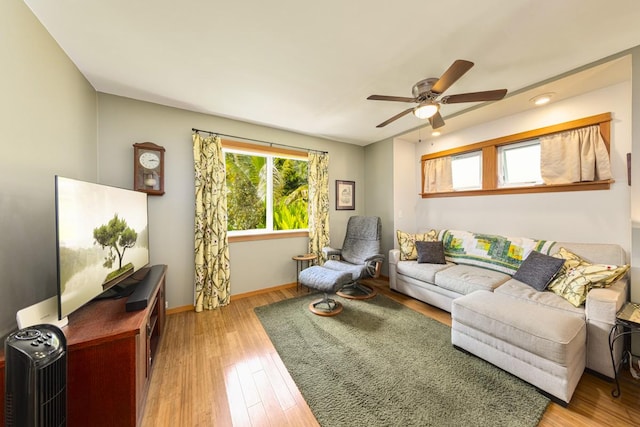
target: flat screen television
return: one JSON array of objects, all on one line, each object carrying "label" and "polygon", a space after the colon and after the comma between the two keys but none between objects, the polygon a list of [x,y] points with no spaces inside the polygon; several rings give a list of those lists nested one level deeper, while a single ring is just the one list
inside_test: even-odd
[{"label": "flat screen television", "polygon": [[147,194],[125,189],[56,176],[55,183],[57,260],[58,274],[58,318],[63,319],[93,299],[107,296],[111,297],[128,295],[125,280],[149,264]]}]

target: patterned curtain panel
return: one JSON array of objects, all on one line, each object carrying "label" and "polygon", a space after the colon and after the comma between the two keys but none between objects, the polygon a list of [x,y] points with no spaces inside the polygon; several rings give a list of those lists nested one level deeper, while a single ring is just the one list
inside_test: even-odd
[{"label": "patterned curtain panel", "polygon": [[323,264],[322,253],[322,249],[329,244],[329,187],[328,168],[329,158],[328,153],[310,152],[308,164],[309,210],[309,253],[313,253],[318,256],[319,264]]},{"label": "patterned curtain panel", "polygon": [[197,132],[193,134],[193,145],[195,176],[195,311],[211,310],[228,304],[230,297],[230,282],[229,251],[227,235],[227,211],[225,189],[225,163],[219,136],[210,136],[203,139]]}]

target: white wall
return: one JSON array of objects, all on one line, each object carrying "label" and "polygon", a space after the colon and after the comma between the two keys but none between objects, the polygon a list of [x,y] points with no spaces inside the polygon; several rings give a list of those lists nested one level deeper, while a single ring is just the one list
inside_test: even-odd
[{"label": "white wall", "polygon": [[[423,230],[417,229],[416,214],[416,206],[420,185],[420,181],[416,181],[414,176],[416,170],[420,170],[419,157],[416,161],[416,144],[396,138],[393,144],[393,152],[394,166],[393,171],[394,183],[393,188],[394,218],[395,228],[409,233],[423,232]],[[394,245],[397,247],[397,238]]]},{"label": "white wall", "polygon": [[[416,146],[415,157],[418,161],[421,155],[458,146],[465,145],[610,111],[613,116],[611,136],[611,163],[614,182],[610,190],[510,195],[478,196],[423,199],[417,196],[416,211],[416,229],[461,229],[480,232],[563,241],[617,243],[630,253],[630,188],[627,184],[626,153],[631,152],[631,82],[625,82],[546,106],[460,131],[440,138],[433,145],[425,142]],[[415,168],[414,180],[419,183],[420,175],[419,168]]]},{"label": "white wall", "polygon": [[[165,196],[149,196],[150,246],[152,264],[168,264],[167,297],[170,307],[181,307],[193,304],[194,188],[191,128],[196,128],[305,148],[328,151],[330,158],[330,234],[332,246],[341,247],[348,217],[352,215],[363,215],[365,211],[364,154],[363,147],[318,138],[164,106],[101,93],[98,95],[99,135],[98,157],[101,183],[132,189],[133,171],[133,143],[149,141],[165,147]],[[233,295],[294,282],[296,278],[296,264],[290,257],[307,251],[307,237],[232,243],[230,247],[231,269],[231,291]],[[335,211],[335,179],[356,181],[356,211]]]},{"label": "white wall", "polygon": [[2,152],[0,159],[0,270],[0,338],[16,327],[15,311],[55,295],[57,291],[57,280],[55,234],[54,178],[56,174],[87,180],[96,179],[96,93],[86,80],[22,1],[0,1],[0,148]]}]

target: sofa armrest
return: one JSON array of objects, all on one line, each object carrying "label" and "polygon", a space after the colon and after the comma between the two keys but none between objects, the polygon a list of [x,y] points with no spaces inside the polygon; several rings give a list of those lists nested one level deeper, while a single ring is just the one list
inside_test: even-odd
[{"label": "sofa armrest", "polygon": [[400,251],[397,249],[391,249],[389,252],[389,279],[390,289],[397,290],[397,265],[400,258]]},{"label": "sofa armrest", "polygon": [[621,308],[627,299],[627,279],[625,278],[618,281],[606,288],[594,288],[588,292],[585,307],[585,314],[588,321],[594,321],[601,322],[612,325],[615,323],[617,313]]},{"label": "sofa armrest", "polygon": [[389,252],[389,264],[391,264],[396,265],[400,259],[400,250],[398,249],[391,249]]}]

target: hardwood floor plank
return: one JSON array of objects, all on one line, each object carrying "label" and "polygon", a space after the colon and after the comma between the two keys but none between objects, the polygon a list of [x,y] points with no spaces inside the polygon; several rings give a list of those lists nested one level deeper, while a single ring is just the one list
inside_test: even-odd
[{"label": "hardwood floor plank", "polygon": [[268,380],[273,390],[281,408],[284,411],[296,406],[296,401],[285,381],[283,378],[281,373],[277,366],[274,362],[271,353],[267,353],[261,358],[261,362]]},{"label": "hardwood floor plank", "polygon": [[[188,311],[168,315],[165,332],[156,359],[142,424],[144,426],[186,426],[246,427],[269,426],[317,427],[318,423],[271,343],[253,310],[257,307],[308,293],[306,289],[296,290],[294,286],[241,297],[233,297],[230,305],[214,311],[198,313]],[[614,384],[589,373],[584,374],[569,405],[565,408],[553,403],[549,405],[539,425],[544,427],[613,426],[640,426],[640,382],[633,380],[627,372],[623,372],[621,384],[622,396],[616,399],[610,395]],[[365,283],[375,286],[379,292],[416,311],[451,326],[451,318],[449,313],[389,289],[387,279],[375,279]]]},{"label": "hardwood floor plank", "polygon": [[248,409],[252,427],[271,427],[265,410],[261,403],[257,403],[249,408]]},{"label": "hardwood floor plank", "polygon": [[[245,402],[242,391],[241,382],[236,369],[235,366],[225,368],[226,399],[229,406],[233,426],[251,426],[251,423],[248,408]],[[223,396],[219,396],[216,398],[220,398]]]}]

